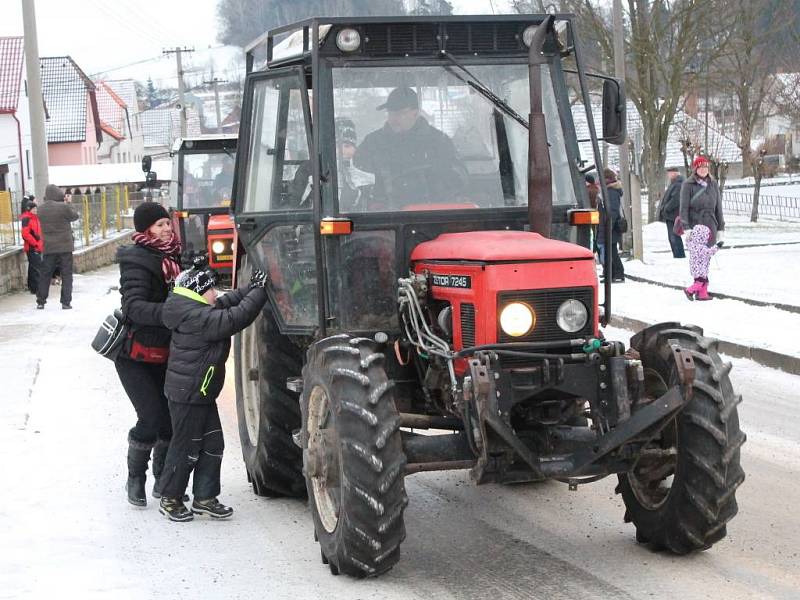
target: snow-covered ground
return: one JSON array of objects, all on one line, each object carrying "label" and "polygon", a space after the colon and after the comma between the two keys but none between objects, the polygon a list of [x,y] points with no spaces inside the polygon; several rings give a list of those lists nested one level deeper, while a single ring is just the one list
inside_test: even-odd
[{"label": "snow-covered ground", "polygon": [[[786,224],[770,222],[753,223],[741,218],[732,217],[728,219],[725,235],[725,246],[712,260],[709,276],[710,284],[709,289],[733,296],[796,306],[800,306],[800,280],[798,268],[800,264],[800,224]],[[645,226],[643,235],[644,251],[644,260],[625,262],[626,273],[653,280],[676,285],[689,285],[691,281],[687,259],[673,259],[667,239],[666,225],[662,223],[652,223]],[[676,299],[686,301],[682,294],[676,293]],[[760,247],[737,248],[737,246],[761,245]]]}]

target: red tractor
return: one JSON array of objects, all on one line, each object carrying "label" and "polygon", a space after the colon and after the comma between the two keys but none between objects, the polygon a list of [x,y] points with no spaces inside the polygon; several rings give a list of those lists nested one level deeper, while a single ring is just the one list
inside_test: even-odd
[{"label": "red tractor", "polygon": [[229,284],[233,274],[234,257],[237,247],[236,234],[233,221],[229,211],[236,155],[237,139],[236,135],[205,135],[192,138],[180,138],[176,140],[170,153],[173,161],[173,174],[170,196],[173,203],[175,227],[182,241],[186,263],[191,264],[192,257],[198,254],[207,254],[208,264],[219,273],[224,284]]},{"label": "red tractor", "polygon": [[[726,525],[737,512],[735,493],[744,478],[738,455],[745,438],[739,427],[736,396],[714,342],[698,327],[665,322],[636,333],[629,347],[602,334],[611,316],[611,282],[599,287],[591,240],[600,215],[590,208],[582,174],[600,164],[599,141],[620,144],[625,140],[624,92],[617,80],[585,73],[572,15],[424,18],[316,18],[270,32],[250,46],[233,202],[237,230],[246,254],[238,258],[237,275],[245,279],[253,267],[268,271],[270,301],[261,316],[235,343],[237,407],[244,459],[254,491],[260,495],[308,496],[322,559],[334,574],[377,575],[397,564],[404,536],[405,476],[423,471],[469,469],[476,484],[558,480],[574,488],[614,474],[639,542],[680,554],[707,549],[726,535]],[[594,109],[603,113],[602,134],[594,131]],[[588,138],[579,141],[575,122],[584,124]],[[611,223],[599,223],[611,240]],[[602,105],[591,94],[602,91]]]}]

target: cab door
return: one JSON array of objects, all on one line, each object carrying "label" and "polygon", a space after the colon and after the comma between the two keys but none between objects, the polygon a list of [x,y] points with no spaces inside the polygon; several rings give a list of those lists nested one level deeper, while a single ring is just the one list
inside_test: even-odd
[{"label": "cab door", "polygon": [[249,75],[246,82],[232,202],[238,234],[247,255],[247,265],[265,270],[269,276],[268,292],[282,333],[312,333],[319,322],[316,244],[313,223],[313,201],[311,169],[312,148],[309,100],[302,68],[279,69]]}]

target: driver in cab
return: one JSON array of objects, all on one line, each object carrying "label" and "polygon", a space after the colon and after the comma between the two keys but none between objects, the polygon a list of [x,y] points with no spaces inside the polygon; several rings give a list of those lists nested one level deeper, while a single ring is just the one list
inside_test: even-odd
[{"label": "driver in cab", "polygon": [[380,210],[384,202],[388,203],[387,209],[401,209],[411,205],[451,202],[463,189],[462,168],[458,160],[454,144],[446,134],[431,125],[420,113],[418,94],[409,87],[398,87],[390,93],[385,103],[376,108],[387,111],[386,123],[383,127],[368,134],[358,148],[354,157],[354,164],[357,168],[375,175],[374,208]]}]

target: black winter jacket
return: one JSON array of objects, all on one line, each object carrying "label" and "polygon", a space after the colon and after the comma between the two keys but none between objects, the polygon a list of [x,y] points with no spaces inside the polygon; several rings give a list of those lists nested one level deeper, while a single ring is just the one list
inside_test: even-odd
[{"label": "black winter jacket", "polygon": [[120,269],[120,292],[122,296],[122,311],[131,325],[131,338],[126,344],[121,353],[123,357],[130,358],[131,348],[134,342],[147,347],[168,349],[170,342],[170,332],[162,323],[162,310],[170,288],[164,279],[162,268],[163,255],[155,250],[135,244],[119,248],[116,258]]},{"label": "black winter jacket", "polygon": [[661,221],[674,221],[679,214],[680,204],[680,194],[682,185],[684,180],[682,176],[678,175],[672,181],[663,195],[659,205],[657,218]]},{"label": "black winter jacket", "polygon": [[[623,190],[622,183],[618,181],[606,182],[609,197],[605,204],[607,209],[610,213],[612,222],[612,239],[613,243],[617,243],[621,241],[622,235],[615,226],[616,223],[622,215],[622,204]],[[600,225],[598,229],[598,244],[605,244],[606,228],[605,221],[606,217],[605,210],[601,209],[601,216]]]},{"label": "black winter jacket", "polygon": [[218,298],[212,307],[201,296],[185,288],[176,287],[165,302],[163,313],[164,323],[172,332],[165,386],[166,395],[171,402],[195,404],[209,404],[215,401],[223,386],[225,377],[225,363],[229,354],[232,336],[244,329],[255,320],[266,302],[267,296],[263,288],[244,289],[231,291]]}]

